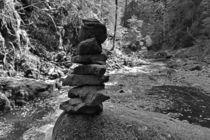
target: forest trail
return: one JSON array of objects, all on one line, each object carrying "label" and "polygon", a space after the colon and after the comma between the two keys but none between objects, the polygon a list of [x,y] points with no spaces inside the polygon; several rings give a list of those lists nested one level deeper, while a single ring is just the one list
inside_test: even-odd
[{"label": "forest trail", "polygon": [[[186,123],[191,123],[201,125],[205,127],[210,127],[210,109],[210,105],[208,101],[210,98],[204,90],[194,87],[176,75],[181,71],[176,72],[174,69],[168,68],[165,63],[161,62],[146,61],[145,65],[133,67],[124,66],[123,68],[107,72],[110,77],[110,81],[106,85],[106,90],[111,99],[107,102],[117,106],[119,105],[132,109],[130,110],[143,111],[156,112],[165,114],[170,117],[175,119],[179,119]],[[1,122],[0,133],[0,140],[20,140],[22,139],[27,140],[32,139],[41,140],[43,139],[48,140],[50,136],[55,122],[62,111],[59,108],[60,102],[67,100],[67,94],[68,86],[59,91],[55,91],[56,96],[43,100],[35,101],[33,104],[29,103],[25,107],[12,112],[0,117]],[[187,100],[190,98],[190,102]]]}]

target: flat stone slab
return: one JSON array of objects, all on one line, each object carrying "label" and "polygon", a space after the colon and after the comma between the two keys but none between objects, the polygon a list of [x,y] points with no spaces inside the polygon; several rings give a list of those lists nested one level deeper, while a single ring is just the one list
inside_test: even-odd
[{"label": "flat stone slab", "polygon": [[98,105],[105,101],[109,99],[110,97],[106,95],[104,95],[105,90],[103,90],[104,88],[104,86],[85,86],[81,87],[76,87],[71,89],[68,93],[68,97],[71,98],[80,98],[88,105],[89,105],[93,106]]},{"label": "flat stone slab", "polygon": [[98,44],[95,38],[92,38],[85,40],[79,43],[79,45],[77,47],[77,54],[80,55],[85,55],[94,54],[92,55],[97,54],[101,54],[102,50],[102,46]]},{"label": "flat stone slab", "polygon": [[74,74],[89,75],[93,75],[100,76],[104,75],[104,74],[106,71],[106,65],[91,64],[89,65],[80,65],[74,68],[73,72]]},{"label": "flat stone slab", "polygon": [[63,81],[63,86],[79,86],[90,85],[97,86],[104,85],[105,82],[108,82],[109,78],[109,76],[104,76],[100,77],[93,75],[83,75],[71,74],[68,76]]},{"label": "flat stone slab", "polygon": [[72,59],[72,63],[87,64],[99,64],[104,65],[106,64],[107,56],[108,55],[103,54],[100,54],[96,55],[77,55],[73,57],[72,57],[71,61]]},{"label": "flat stone slab", "polygon": [[75,99],[71,99],[67,102],[71,105],[74,106],[76,106],[83,103],[82,99],[78,98],[73,98]]},{"label": "flat stone slab", "polygon": [[78,98],[73,98],[75,99],[71,99],[62,103],[61,102],[60,109],[67,113],[72,114],[81,114],[92,115],[96,115],[102,112],[103,110],[103,105],[101,104],[94,106],[88,106],[86,103],[82,102],[82,100]]},{"label": "flat stone slab", "polygon": [[97,92],[104,89],[105,88],[104,84],[103,86],[85,86],[75,87],[69,90],[68,95],[69,98],[80,98],[84,100],[87,96],[89,94]]},{"label": "flat stone slab", "polygon": [[74,112],[76,112],[82,107],[85,105],[82,100],[78,98],[73,98],[75,99],[71,99],[67,101],[61,103],[60,105],[60,109],[65,111],[66,112],[71,112],[69,111]]}]

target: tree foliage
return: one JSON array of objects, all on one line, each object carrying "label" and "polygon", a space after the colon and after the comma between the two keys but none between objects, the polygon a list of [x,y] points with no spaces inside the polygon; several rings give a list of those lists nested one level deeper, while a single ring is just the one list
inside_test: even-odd
[{"label": "tree foliage", "polygon": [[[79,27],[80,27],[82,18],[96,18],[102,22],[107,26],[110,37],[114,34],[115,8],[115,1],[111,0],[41,0],[19,0],[15,1],[11,0],[5,0],[0,2],[0,20],[1,28],[0,32],[1,46],[0,48],[4,55],[7,55],[6,59],[8,63],[16,58],[20,58],[24,54],[32,53],[41,57],[45,57],[50,60],[53,53],[62,50],[66,52],[71,52],[74,47],[77,43],[77,35]],[[210,4],[209,0],[118,0],[117,35],[116,40],[122,39],[127,40],[140,40],[149,35],[152,39],[153,44],[152,48],[157,50],[162,48],[171,49],[176,49],[194,46],[199,46],[204,48],[208,48],[210,33]]]}]

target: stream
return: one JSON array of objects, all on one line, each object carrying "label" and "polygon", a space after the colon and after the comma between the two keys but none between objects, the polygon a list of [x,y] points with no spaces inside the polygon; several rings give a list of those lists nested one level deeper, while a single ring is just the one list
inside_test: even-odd
[{"label": "stream", "polygon": [[59,106],[60,102],[62,102],[66,100],[67,96],[64,92],[68,90],[65,88],[60,91],[53,91],[56,92],[56,96],[48,98],[49,99],[41,99],[31,102],[28,103],[28,104],[21,108],[16,108],[10,113],[0,116],[0,140],[47,140],[46,135],[48,131],[52,131],[53,125],[57,118],[62,112],[63,111],[59,110]]},{"label": "stream", "polygon": [[[125,105],[125,106],[139,111],[143,110],[163,113],[166,114],[172,113],[176,114],[180,112],[180,113],[187,114],[182,110],[178,110],[173,106],[173,110],[170,108],[167,110],[165,106],[176,105],[175,103],[169,103],[174,101],[168,99],[176,100],[177,99],[169,97],[170,91],[169,87],[161,87],[157,89],[158,86],[171,85],[170,88],[174,88],[174,92],[179,85],[178,82],[174,83],[168,75],[163,73],[167,73],[167,69],[164,63],[158,62],[154,62],[146,65],[135,67],[125,67],[121,69],[107,72],[109,73],[106,74],[110,75],[110,81],[106,83],[106,87],[108,94],[111,98],[108,102],[116,103]],[[39,99],[35,101],[29,103],[23,107],[19,108],[15,108],[11,113],[4,114],[0,116],[0,140],[51,140],[51,135],[55,121],[62,112],[59,108],[60,103],[68,99],[67,92],[70,87],[64,87],[59,91],[54,91],[56,96],[45,99]],[[189,109],[187,115],[192,117],[185,117],[181,114],[180,116],[175,116],[181,120],[186,120],[191,123],[200,124],[199,121],[204,120],[203,118],[196,122],[196,119],[193,119],[193,113],[189,114]],[[204,123],[210,124],[210,114],[206,114]],[[205,109],[201,111],[210,111],[210,108],[205,108],[206,104],[202,101],[201,104]],[[183,95],[179,87],[179,95]],[[208,95],[203,96],[202,93],[202,99],[204,99]],[[165,90],[167,94],[163,94],[163,90]],[[187,101],[187,97],[186,100],[177,100],[178,101]],[[195,103],[196,107],[197,106],[201,105]],[[194,113],[195,117],[199,114]],[[193,106],[193,102],[189,104]],[[196,112],[196,108],[192,111]],[[206,127],[210,127],[210,125],[206,125]],[[163,104],[161,101],[164,99]],[[199,96],[198,94],[195,96]],[[154,92],[159,91],[161,92]]]}]

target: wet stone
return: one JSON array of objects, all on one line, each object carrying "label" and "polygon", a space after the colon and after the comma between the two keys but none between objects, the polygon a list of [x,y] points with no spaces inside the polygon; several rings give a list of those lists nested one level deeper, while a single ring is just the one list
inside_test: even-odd
[{"label": "wet stone", "polygon": [[70,99],[69,102],[70,105],[75,106],[80,104],[83,103],[82,99],[78,98],[73,98],[75,99]]},{"label": "wet stone", "polygon": [[79,55],[72,57],[72,61],[73,63],[86,64],[97,64],[104,65],[106,64],[107,56],[108,55],[103,54],[100,54],[96,55]]},{"label": "wet stone", "polygon": [[104,92],[103,88],[104,90],[104,86],[85,86],[81,87],[77,87],[73,88],[69,91],[68,96],[70,98],[80,98],[88,105],[94,106],[100,104],[105,101],[109,99],[110,97],[106,95],[104,95],[105,90]]},{"label": "wet stone", "polygon": [[104,88],[104,86],[81,86],[79,87],[75,87],[69,90],[68,95],[69,98],[80,98],[84,100],[88,95],[89,94],[90,94],[100,91],[98,90],[103,90]]},{"label": "wet stone", "polygon": [[77,86],[92,85],[97,85],[95,86],[100,85],[98,86],[103,85],[104,85],[105,82],[108,82],[109,78],[109,76],[104,76],[100,77],[92,75],[85,75],[69,74],[71,75],[67,76],[67,78],[63,80],[63,86]]},{"label": "wet stone", "polygon": [[98,44],[95,38],[90,38],[92,39],[88,39],[81,42],[79,44],[77,47],[77,54],[80,55],[96,54],[100,54],[102,52],[102,48],[101,45]]},{"label": "wet stone", "polygon": [[84,104],[81,99],[77,98],[78,99],[71,99],[67,101],[61,103],[60,105],[60,109],[65,111],[66,112],[78,112],[81,107],[85,106],[85,102]]},{"label": "wet stone", "polygon": [[73,72],[74,74],[89,75],[93,75],[100,76],[104,75],[104,74],[106,71],[106,65],[102,65],[92,64],[90,65],[80,65],[74,68]]},{"label": "wet stone", "polygon": [[89,106],[84,103],[79,103],[79,102],[76,104],[72,104],[71,100],[74,100],[72,99],[68,100],[70,101],[66,101],[62,103],[61,102],[60,109],[67,113],[74,114],[81,114],[92,115],[96,115],[102,112],[103,110],[103,106],[104,105],[100,104],[96,106]]},{"label": "wet stone", "polygon": [[85,100],[85,103],[88,105],[94,106],[98,105],[107,100],[111,98],[110,97],[103,94],[104,90],[103,92],[101,91],[99,91],[93,94],[89,94]]}]

